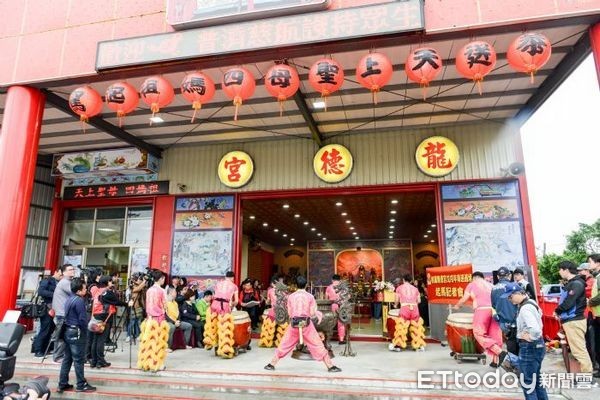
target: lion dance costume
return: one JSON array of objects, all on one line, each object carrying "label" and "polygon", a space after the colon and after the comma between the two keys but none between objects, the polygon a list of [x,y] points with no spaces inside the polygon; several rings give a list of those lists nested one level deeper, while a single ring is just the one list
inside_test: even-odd
[{"label": "lion dance costume", "polygon": [[226,279],[216,284],[215,289],[214,298],[209,309],[207,311],[204,338],[203,342],[207,350],[210,350],[216,346],[216,355],[225,358],[232,358],[235,354],[234,343],[234,321],[230,304],[233,294],[237,292],[237,286],[230,280]]},{"label": "lion dance costume", "polygon": [[147,290],[146,299],[146,310],[149,317],[141,324],[140,346],[139,346],[137,367],[145,371],[156,371],[164,369],[164,366],[168,344],[168,340],[169,324],[165,321],[164,300],[164,290],[158,286],[154,286]]},{"label": "lion dance costume", "polygon": [[[277,323],[276,311],[276,306],[277,302],[280,301],[281,303],[280,307],[285,307],[287,300],[287,287],[284,285],[278,288],[279,294],[274,287],[269,288],[267,295],[270,303],[272,307],[267,311],[267,315],[264,317],[262,325],[259,343],[259,347],[278,347],[289,325],[287,321],[287,314],[285,317],[286,321],[282,323]],[[282,298],[278,300],[278,296]]]},{"label": "lion dance costume", "polygon": [[408,334],[410,334],[411,346],[414,350],[425,349],[425,333],[424,322],[419,313],[418,304],[420,300],[420,294],[417,288],[408,282],[405,282],[396,288],[396,292],[397,298],[400,303],[400,308],[399,317],[396,323],[392,344],[405,350],[408,345]]}]

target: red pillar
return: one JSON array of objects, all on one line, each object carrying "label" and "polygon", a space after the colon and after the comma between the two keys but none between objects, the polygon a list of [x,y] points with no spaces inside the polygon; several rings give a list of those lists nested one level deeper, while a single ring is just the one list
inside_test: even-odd
[{"label": "red pillar", "polygon": [[0,318],[4,316],[6,310],[14,308],[19,283],[22,259],[28,220],[29,209],[33,187],[41,125],[44,108],[44,96],[38,89],[20,86],[13,86],[8,89],[0,138],[0,268],[3,284],[0,294]]},{"label": "red pillar", "polygon": [[60,197],[62,182],[61,178],[57,178],[55,184],[55,194],[52,205],[50,224],[48,234],[48,240],[46,250],[44,266],[48,270],[55,271],[59,264],[59,255],[61,244],[64,210],[63,203]]},{"label": "red pillar", "polygon": [[590,28],[590,38],[593,56],[594,56],[595,63],[597,75],[599,87],[600,87],[600,23],[596,23],[595,25]]}]

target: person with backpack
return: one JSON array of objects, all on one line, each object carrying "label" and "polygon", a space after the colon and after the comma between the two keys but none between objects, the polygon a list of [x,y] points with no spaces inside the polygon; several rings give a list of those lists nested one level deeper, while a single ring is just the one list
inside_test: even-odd
[{"label": "person with backpack", "polygon": [[[590,309],[592,317],[592,327],[587,329],[592,329],[593,333],[594,348],[595,352],[594,356],[596,365],[600,365],[600,254],[592,254],[588,256],[589,269],[595,280],[593,284],[588,302],[588,306]],[[596,371],[594,375],[596,377],[600,377],[600,371]]]},{"label": "person with backpack", "polygon": [[491,301],[494,312],[494,318],[499,324],[505,339],[506,346],[508,353],[519,354],[518,341],[516,337],[516,319],[517,307],[506,298],[502,297],[505,292],[507,285],[511,283],[510,278],[511,273],[507,267],[500,267],[497,272],[498,282],[493,288],[491,294]]},{"label": "person with backpack", "polygon": [[509,370],[516,366],[521,372],[522,376],[521,383],[525,399],[547,400],[548,396],[546,390],[542,385],[541,372],[541,367],[545,354],[545,346],[542,333],[543,329],[542,316],[541,310],[535,301],[529,298],[522,286],[517,283],[508,283],[505,287],[505,292],[500,296],[507,300],[517,307],[516,320],[516,337],[519,343],[519,350],[518,357],[515,361],[515,365],[511,365],[511,360],[515,357],[511,354],[505,359],[502,365],[505,369]]},{"label": "person with backpack", "polygon": [[566,283],[561,293],[559,304],[554,313],[555,318],[561,322],[572,354],[580,364],[582,373],[593,373],[592,363],[587,350],[585,337],[587,328],[587,324],[584,314],[587,304],[585,293],[585,289],[586,285],[583,277],[578,274],[577,265],[569,261],[563,261],[558,264],[559,270],[559,274]]}]

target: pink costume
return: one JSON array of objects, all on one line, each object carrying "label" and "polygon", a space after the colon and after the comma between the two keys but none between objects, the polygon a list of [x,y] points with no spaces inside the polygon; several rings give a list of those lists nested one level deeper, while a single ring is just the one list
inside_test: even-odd
[{"label": "pink costume", "polygon": [[[316,314],[317,308],[316,302],[313,296],[304,290],[297,290],[288,297],[287,305],[290,322],[293,317],[309,317]],[[303,339],[313,359],[320,361],[324,359],[328,353],[323,344],[316,330],[314,323],[311,321],[302,331]],[[295,328],[290,325],[286,331],[276,352],[277,358],[281,359],[291,352],[299,341],[299,328]]]},{"label": "pink costume", "polygon": [[493,317],[493,310],[491,304],[491,296],[492,286],[489,282],[480,279],[471,282],[465,289],[465,294],[468,294],[473,300],[473,307],[474,311],[473,322],[473,333],[477,341],[487,352],[490,356],[498,355],[502,350],[502,333],[498,323]]},{"label": "pink costume", "polygon": [[215,287],[214,297],[211,306],[211,310],[216,313],[219,314],[231,313],[231,301],[232,297],[237,291],[237,287],[231,280],[225,279],[217,283]]},{"label": "pink costume", "polygon": [[146,295],[146,312],[148,316],[157,321],[159,325],[165,320],[165,292],[161,287],[157,286],[153,286],[147,290]]},{"label": "pink costume", "polygon": [[[326,289],[326,298],[329,300],[335,301],[331,306],[331,308],[334,313],[338,311],[340,305],[335,302],[340,299],[334,288],[334,284],[330,284]],[[345,326],[338,318],[337,325],[338,335],[339,341],[345,341]]]},{"label": "pink costume", "polygon": [[403,284],[398,286],[395,291],[397,300],[400,304],[400,317],[406,320],[411,320],[418,321],[420,317],[418,306],[420,299],[420,294],[417,288],[408,282],[404,282]]},{"label": "pink costume", "polygon": [[267,292],[267,298],[269,303],[271,307],[267,310],[267,315],[271,320],[275,321],[275,306],[276,300],[275,289],[271,287],[270,287]]}]

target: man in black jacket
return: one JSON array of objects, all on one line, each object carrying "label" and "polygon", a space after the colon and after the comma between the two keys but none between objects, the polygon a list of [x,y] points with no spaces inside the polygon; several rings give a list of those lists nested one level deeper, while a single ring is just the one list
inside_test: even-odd
[{"label": "man in black jacket", "polygon": [[530,299],[536,301],[536,296],[535,291],[532,284],[525,279],[525,275],[523,269],[519,268],[515,268],[513,272],[513,277],[515,282],[521,286]]},{"label": "man in black jacket", "polygon": [[564,287],[559,306],[555,309],[555,318],[561,321],[571,352],[580,364],[582,373],[593,373],[592,364],[586,346],[585,336],[587,328],[587,324],[584,314],[587,304],[587,300],[585,294],[585,283],[582,277],[578,275],[577,266],[573,263],[569,261],[563,261],[559,263],[559,274],[563,280],[567,282]]},{"label": "man in black jacket", "polygon": [[[33,350],[35,354],[35,357],[43,357],[55,328],[53,318],[49,313],[45,313],[40,319],[40,328],[39,332],[35,338],[33,345]],[[38,288],[38,294],[43,300],[49,312],[52,304],[53,293],[59,280],[62,278],[62,272],[58,267],[53,275],[46,278],[41,281]]]}]

